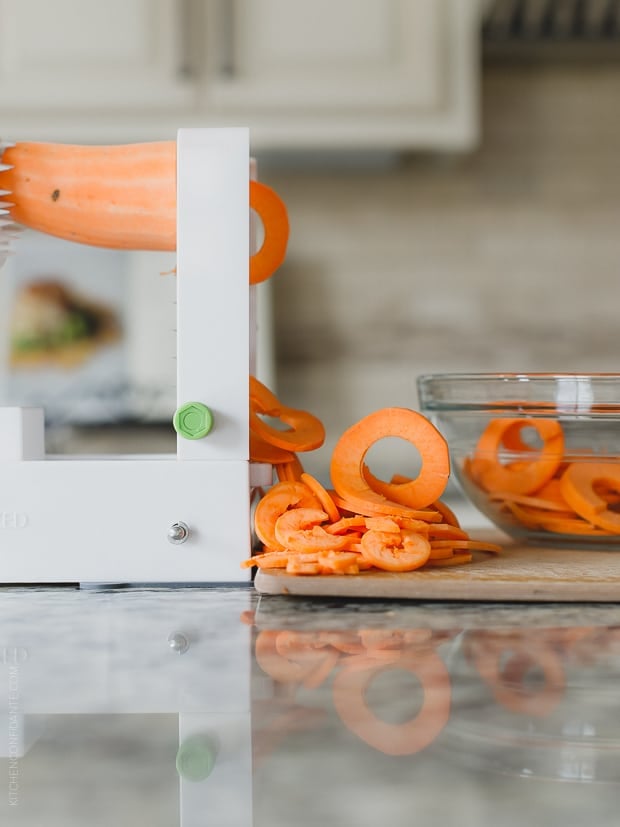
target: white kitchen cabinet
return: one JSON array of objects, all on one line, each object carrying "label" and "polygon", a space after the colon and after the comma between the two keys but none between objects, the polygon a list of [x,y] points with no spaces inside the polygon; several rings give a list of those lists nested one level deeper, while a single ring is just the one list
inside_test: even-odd
[{"label": "white kitchen cabinet", "polygon": [[201,100],[209,117],[227,120],[246,112],[258,140],[279,146],[370,147],[466,147],[476,141],[479,13],[478,0],[291,0],[212,0],[212,25],[207,50],[208,60]]},{"label": "white kitchen cabinet", "polygon": [[123,118],[133,108],[192,106],[195,89],[186,79],[184,45],[186,4],[181,0],[20,0],[0,0],[0,98],[3,112],[37,113],[43,117],[53,111],[55,116],[76,118],[94,108],[115,111],[114,117]]},{"label": "white kitchen cabinet", "polygon": [[3,138],[87,141],[124,141],[173,137],[178,126],[250,125],[254,148],[348,148],[467,148],[475,143],[478,132],[477,93],[478,72],[479,0],[198,0],[0,0],[0,103]]}]

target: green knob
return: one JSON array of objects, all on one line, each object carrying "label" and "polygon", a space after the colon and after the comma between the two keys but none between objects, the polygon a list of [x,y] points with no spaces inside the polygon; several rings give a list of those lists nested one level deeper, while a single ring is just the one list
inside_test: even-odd
[{"label": "green knob", "polygon": [[209,408],[205,405],[199,402],[189,402],[178,408],[174,415],[173,421],[173,425],[178,435],[186,439],[200,439],[206,436],[212,428],[213,424],[213,416]]},{"label": "green knob", "polygon": [[218,746],[216,741],[208,735],[199,734],[188,737],[180,746],[176,758],[176,768],[179,775],[186,780],[196,782],[205,780],[211,773],[215,765],[218,751]]}]

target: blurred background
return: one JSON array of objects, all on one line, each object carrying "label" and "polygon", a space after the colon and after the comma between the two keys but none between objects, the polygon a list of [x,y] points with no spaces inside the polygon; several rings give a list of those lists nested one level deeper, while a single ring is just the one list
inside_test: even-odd
[{"label": "blurred background", "polygon": [[[620,2],[605,0],[197,0],[24,0],[0,4],[0,102],[2,139],[107,143],[174,138],[179,126],[249,125],[260,178],[280,192],[288,207],[292,233],[286,262],[261,292],[261,372],[287,405],[309,409],[324,420],[329,438],[323,448],[304,459],[308,470],[325,479],[332,446],[343,430],[370,411],[389,405],[417,406],[416,376],[431,371],[618,370],[620,287]],[[0,280],[2,338],[0,392],[8,402],[43,402],[47,407],[51,451],[174,451],[174,277],[162,275],[175,265],[170,257],[80,249],[24,232]],[[33,302],[54,292],[108,320],[107,337],[41,354],[24,329]]]}]

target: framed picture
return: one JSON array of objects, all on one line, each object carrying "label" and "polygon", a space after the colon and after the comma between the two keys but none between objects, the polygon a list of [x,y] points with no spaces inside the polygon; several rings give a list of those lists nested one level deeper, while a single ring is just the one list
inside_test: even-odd
[{"label": "framed picture", "polygon": [[170,421],[176,402],[175,253],[137,253],[88,247],[30,231],[23,231],[14,243],[15,252],[0,271],[0,405],[44,406],[49,424],[100,424],[127,420]]}]

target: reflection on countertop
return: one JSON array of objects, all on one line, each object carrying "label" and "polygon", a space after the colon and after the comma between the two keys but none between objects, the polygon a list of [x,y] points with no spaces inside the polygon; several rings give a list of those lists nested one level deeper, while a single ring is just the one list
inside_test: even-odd
[{"label": "reflection on countertop", "polygon": [[145,589],[5,589],[0,592],[0,713],[6,720],[0,744],[0,772],[5,780],[0,802],[0,823],[23,825],[208,825],[244,827],[291,825],[436,825],[547,825],[616,824],[620,773],[620,733],[617,686],[620,673],[620,625],[615,604],[485,604],[318,600],[258,596],[250,586],[233,588]]}]

